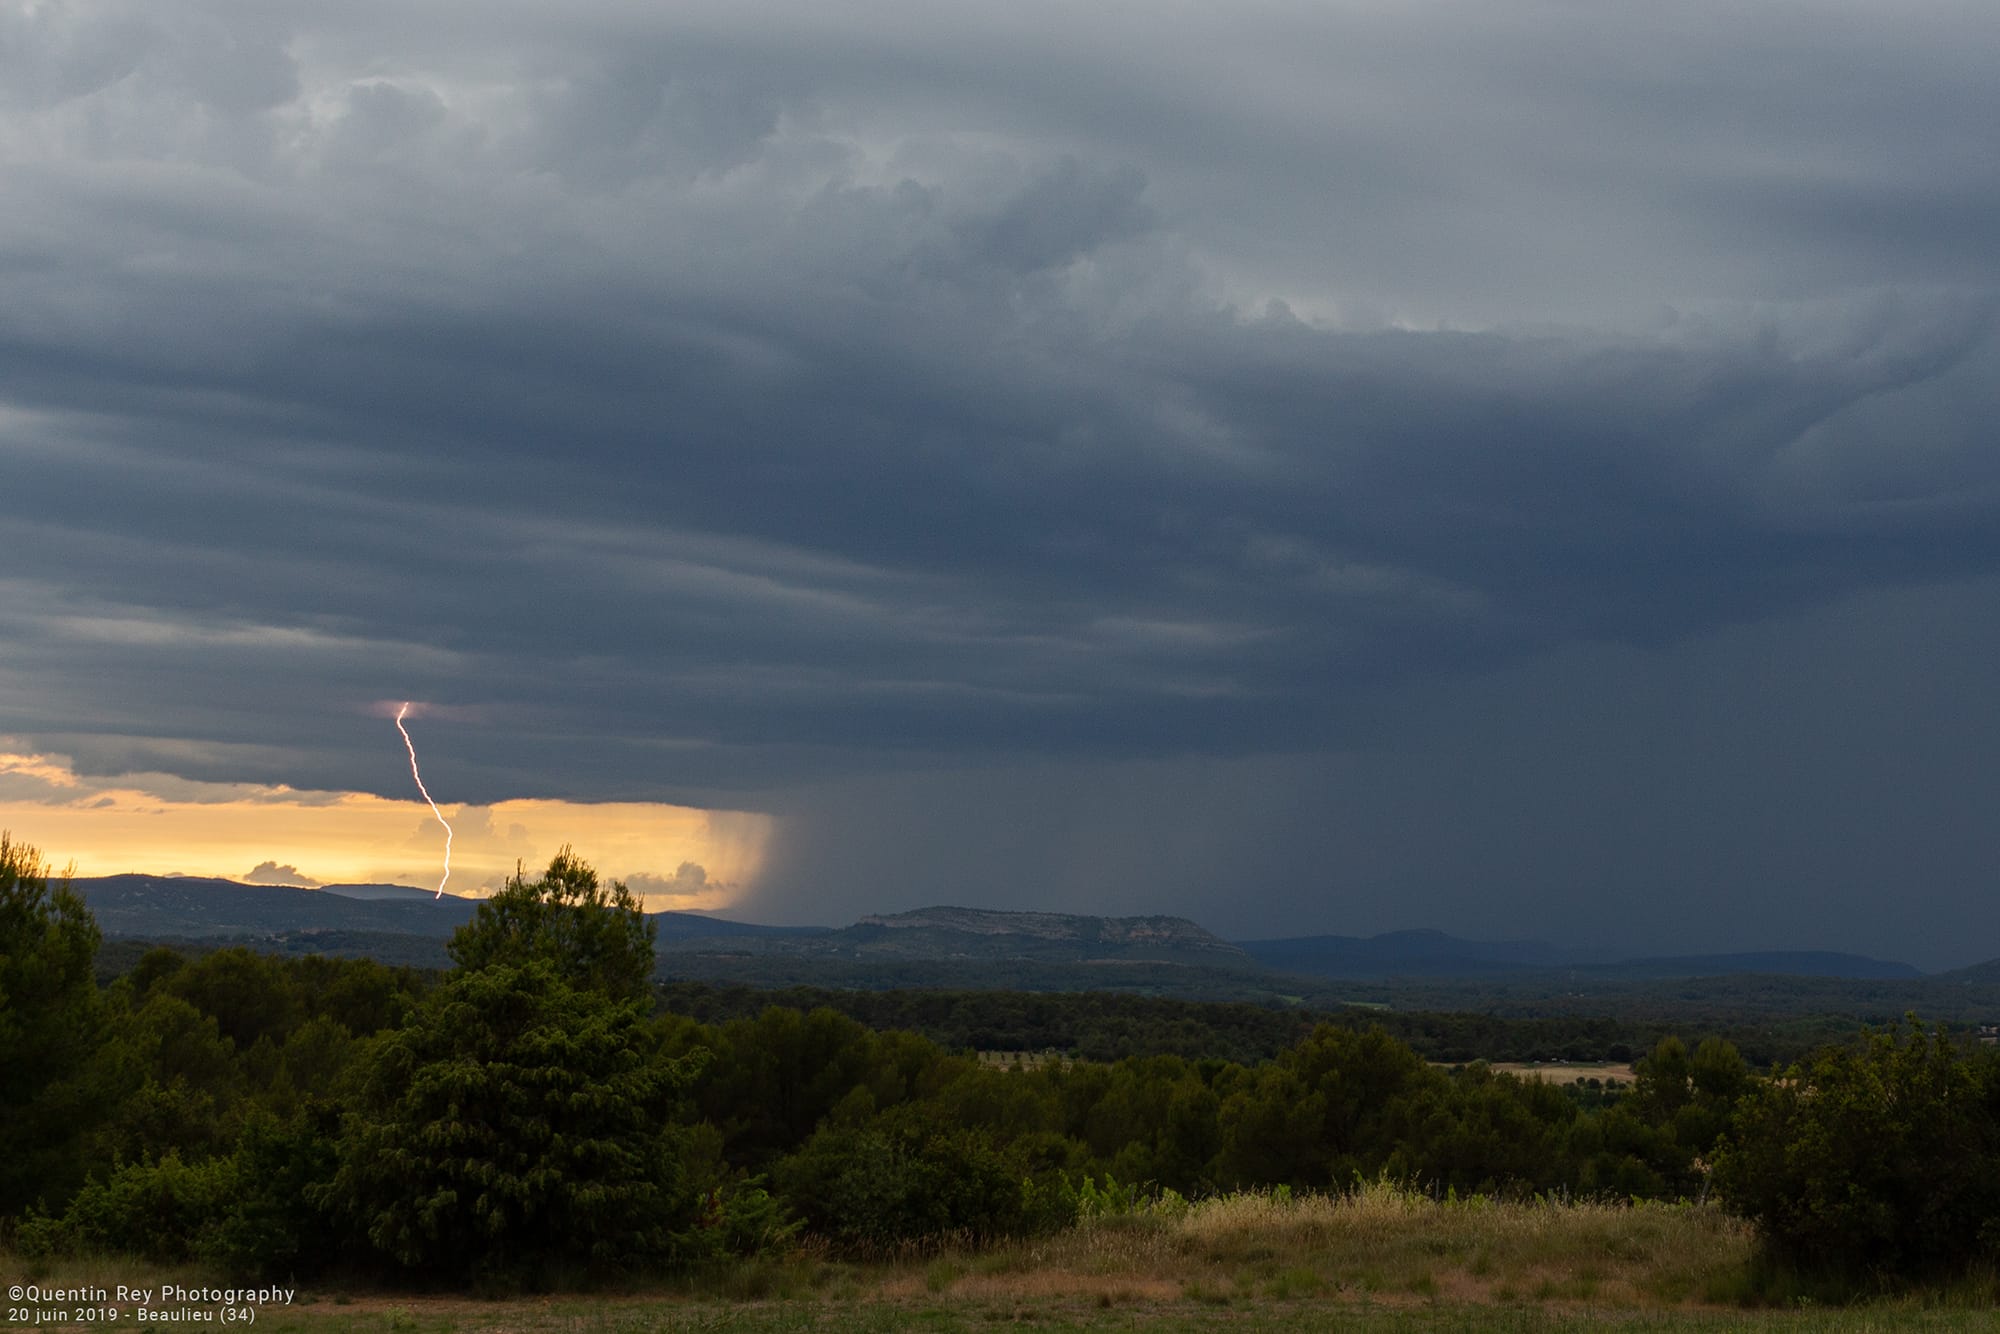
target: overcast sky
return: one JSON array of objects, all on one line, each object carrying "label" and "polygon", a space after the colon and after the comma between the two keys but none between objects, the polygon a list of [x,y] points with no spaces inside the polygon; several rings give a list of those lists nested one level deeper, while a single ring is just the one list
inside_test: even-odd
[{"label": "overcast sky", "polygon": [[774,817],[765,863],[738,916],[831,922],[924,903],[1186,913],[1231,936],[1422,927],[1648,950],[1838,947],[1940,967],[2000,955],[2000,441],[1999,9],[1967,3],[1765,3],[783,4],[8,0],[0,26],[0,733],[89,774],[408,796],[409,773],[380,701],[423,700],[426,774],[441,801],[664,801]]}]

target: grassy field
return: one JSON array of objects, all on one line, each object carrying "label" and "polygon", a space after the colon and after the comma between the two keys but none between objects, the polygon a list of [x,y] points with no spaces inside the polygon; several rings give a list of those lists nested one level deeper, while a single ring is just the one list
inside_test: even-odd
[{"label": "grassy field", "polygon": [[[260,1307],[253,1327],[265,1334],[421,1334],[457,1329],[539,1334],[668,1330],[788,1331],[969,1330],[1021,1324],[1046,1329],[1261,1330],[1265,1329],[1464,1330],[1985,1329],[1994,1322],[1993,1284],[1845,1305],[1758,1274],[1745,1227],[1712,1208],[1438,1201],[1380,1186],[1347,1199],[1239,1195],[1150,1213],[1096,1219],[1052,1238],[980,1249],[948,1248],[860,1265],[806,1250],[644,1290],[503,1300],[329,1289],[305,1289],[295,1305]],[[11,1258],[0,1264],[6,1285],[37,1283],[45,1287],[197,1285],[214,1277],[112,1260],[69,1260],[33,1267]]]},{"label": "grassy field", "polygon": [[1631,1085],[1635,1079],[1634,1067],[1629,1063],[1515,1062],[1494,1062],[1489,1066],[1494,1071],[1524,1077],[1539,1077],[1552,1084],[1569,1084],[1597,1077],[1607,1085]]},{"label": "grassy field", "polygon": [[1048,1065],[1057,1065],[1067,1069],[1073,1062],[1072,1058],[1058,1053],[1043,1051],[1011,1050],[982,1050],[975,1053],[982,1066],[1006,1070],[1033,1070]]}]

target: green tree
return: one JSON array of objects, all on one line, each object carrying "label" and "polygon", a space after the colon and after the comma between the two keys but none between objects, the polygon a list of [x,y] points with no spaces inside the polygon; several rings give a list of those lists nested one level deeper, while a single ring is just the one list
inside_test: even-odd
[{"label": "green tree", "polygon": [[1545,1190],[1573,1184],[1568,1141],[1579,1114],[1565,1091],[1538,1078],[1524,1079],[1492,1072],[1484,1063],[1476,1063],[1445,1083],[1426,1083],[1402,1100],[1396,1147],[1384,1168],[1389,1176],[1469,1193],[1514,1193]]},{"label": "green tree", "polygon": [[74,1185],[78,1166],[74,1152],[90,1107],[73,1081],[96,1047],[100,1001],[92,971],[101,933],[80,897],[70,889],[66,875],[54,884],[38,851],[0,830],[0,1145],[0,1209],[9,1212]]},{"label": "green tree", "polygon": [[114,1008],[107,1037],[92,1075],[107,1104],[94,1155],[99,1161],[156,1159],[173,1149],[190,1160],[227,1153],[240,1125],[238,1114],[247,1085],[234,1043],[221,1034],[216,1020],[180,998],[156,987],[142,1006],[128,1010]]},{"label": "green tree", "polygon": [[235,1044],[238,1051],[247,1051],[264,1037],[279,1044],[303,1016],[298,986],[286,961],[260,955],[240,946],[215,951],[181,968],[164,984],[166,989],[215,1019],[221,1033]]},{"label": "green tree", "polygon": [[1408,1129],[1415,1102],[1422,1095],[1442,1095],[1448,1080],[1429,1066],[1408,1045],[1374,1025],[1360,1032],[1322,1023],[1310,1036],[1280,1057],[1280,1063],[1292,1068],[1323,1109],[1317,1150],[1323,1164],[1300,1185],[1345,1187],[1357,1177],[1373,1179],[1382,1169]]},{"label": "green tree", "polygon": [[1871,1033],[1851,1047],[1827,1049],[1747,1096],[1716,1165],[1715,1182],[1728,1206],[1754,1221],[1767,1248],[1782,1260],[1839,1273],[1905,1277],[1991,1263],[2000,1251],[2000,1065],[1990,1053],[1963,1052],[1944,1031],[1913,1023],[1908,1030]]},{"label": "green tree", "polygon": [[1218,1114],[1219,1134],[1218,1176],[1225,1184],[1241,1187],[1284,1185],[1324,1188],[1329,1182],[1322,1133],[1327,1111],[1325,1096],[1310,1089],[1295,1070],[1272,1062],[1257,1068],[1222,1098]]},{"label": "green tree", "polygon": [[1645,1162],[1660,1177],[1662,1193],[1693,1196],[1703,1188],[1707,1162],[1727,1130],[1737,1106],[1754,1081],[1750,1068],[1732,1043],[1717,1037],[1704,1038],[1692,1054],[1678,1036],[1669,1036],[1658,1042],[1650,1054],[1636,1063],[1631,1112],[1658,1132]]},{"label": "green tree", "polygon": [[1717,1037],[1704,1038],[1695,1050],[1689,1073],[1690,1096],[1672,1123],[1677,1141],[1699,1154],[1709,1155],[1725,1135],[1738,1104],[1751,1089],[1755,1077],[1734,1044]]},{"label": "green tree", "polygon": [[317,955],[291,960],[310,1016],[329,1018],[357,1038],[371,1035],[384,1029],[400,1027],[423,984],[414,970],[390,968],[370,959],[343,959]]},{"label": "green tree", "polygon": [[462,969],[475,970],[498,965],[522,966],[537,960],[549,963],[570,986],[598,990],[616,998],[645,997],[653,967],[657,928],[622,882],[601,883],[595,871],[565,844],[539,878],[530,881],[518,870],[501,891],[479,903],[474,919],[455,934],[449,947],[451,956]]},{"label": "green tree", "polygon": [[1649,1054],[1636,1063],[1633,1096],[1634,1110],[1646,1120],[1656,1124],[1669,1123],[1692,1097],[1692,1058],[1684,1042],[1677,1036],[1670,1035],[1660,1040]]},{"label": "green tree", "polygon": [[835,1107],[862,1090],[870,1111],[887,1109],[907,1099],[944,1059],[934,1044],[904,1034],[874,1035],[856,1022],[822,1006],[805,1015],[794,1009],[769,1007],[755,1019],[732,1022],[717,1037],[714,1060],[705,1073],[698,1099],[704,1113],[725,1133],[730,1161],[755,1170],[803,1144]]},{"label": "green tree", "polygon": [[674,1143],[664,1130],[692,1073],[691,1062],[667,1060],[654,1050],[638,1004],[569,984],[550,961],[537,959],[520,966],[497,964],[459,973],[428,996],[408,1025],[380,1040],[356,1111],[343,1130],[331,1202],[359,1225],[374,1246],[404,1268],[434,1277],[535,1282],[565,1268],[618,1272],[672,1259],[685,1247],[696,1203],[680,1182]]}]

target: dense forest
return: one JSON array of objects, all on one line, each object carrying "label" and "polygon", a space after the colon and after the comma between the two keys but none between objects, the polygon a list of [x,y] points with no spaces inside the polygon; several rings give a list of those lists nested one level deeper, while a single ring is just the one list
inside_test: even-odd
[{"label": "dense forest", "polygon": [[1606,1062],[1625,1064],[1676,1034],[1720,1037],[1737,1048],[1758,1069],[1789,1062],[1854,1032],[1857,1024],[1837,1017],[1790,1014],[1757,1021],[1723,1014],[1698,1025],[1682,1025],[1646,1009],[1625,1015],[1503,1015],[1462,1010],[1408,1010],[1356,1005],[1324,1010],[1301,1006],[1191,1000],[1116,992],[1031,992],[987,990],[885,990],[794,987],[776,990],[679,980],[658,986],[666,1008],[710,1024],[754,1016],[773,1005],[804,1010],[829,1008],[878,1030],[898,1029],[919,1033],[949,1049],[1046,1053],[1104,1062],[1131,1056],[1172,1055],[1253,1063],[1276,1056],[1322,1025],[1379,1027],[1428,1060],[1448,1064]]},{"label": "dense forest", "polygon": [[[629,894],[565,850],[537,878],[517,877],[452,939],[450,971],[429,974],[362,960],[152,949],[106,985],[95,976],[99,934],[85,907],[22,846],[0,840],[0,1096],[8,1154],[0,1162],[0,1212],[10,1245],[26,1254],[119,1252],[204,1262],[248,1279],[336,1272],[387,1282],[537,1286],[672,1269],[788,1245],[806,1235],[848,1252],[1052,1231],[1089,1212],[1256,1187],[1335,1192],[1386,1179],[1438,1194],[1720,1200],[1757,1222],[1767,1247],[1798,1262],[1909,1273],[1990,1260],[2000,1236],[2000,1059],[1921,1024],[1849,1037],[1764,1074],[1724,1035],[1660,1035],[1642,1051],[1629,1093],[1516,1078],[1476,1059],[1516,1042],[1609,1057],[1633,1035],[1611,1025],[1530,1030],[1473,1016],[1394,1031],[1364,1012],[1338,1024],[1250,1006],[1181,1007],[1129,998],[1032,996],[975,1005],[961,996],[765,996],[653,984],[653,930]],[[976,1056],[979,1046],[1069,1053],[997,1066]]]}]

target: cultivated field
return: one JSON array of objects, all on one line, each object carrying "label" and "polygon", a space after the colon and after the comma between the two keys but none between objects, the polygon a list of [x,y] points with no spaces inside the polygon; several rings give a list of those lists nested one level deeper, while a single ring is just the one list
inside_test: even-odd
[{"label": "cultivated field", "polygon": [[[1633,1066],[1628,1063],[1598,1062],[1490,1062],[1491,1070],[1523,1077],[1538,1077],[1550,1083],[1560,1085],[1598,1079],[1608,1086],[1631,1084],[1635,1078]],[[1033,1070],[1050,1064],[1059,1064],[1066,1068],[1071,1064],[1071,1058],[1055,1052],[1022,1050],[981,1050],[975,1054],[982,1066],[1003,1069]],[[1430,1064],[1442,1069],[1457,1068],[1460,1063],[1434,1062]]]},{"label": "cultivated field", "polygon": [[1058,1065],[1067,1069],[1072,1063],[1071,1058],[1055,1052],[1019,1050],[983,1050],[975,1053],[982,1066],[1003,1069],[1033,1070],[1048,1065]]},{"label": "cultivated field", "polygon": [[1552,1084],[1571,1084],[1595,1078],[1607,1084],[1630,1085],[1635,1079],[1633,1066],[1622,1063],[1493,1062],[1490,1069],[1523,1077],[1537,1076]]}]

